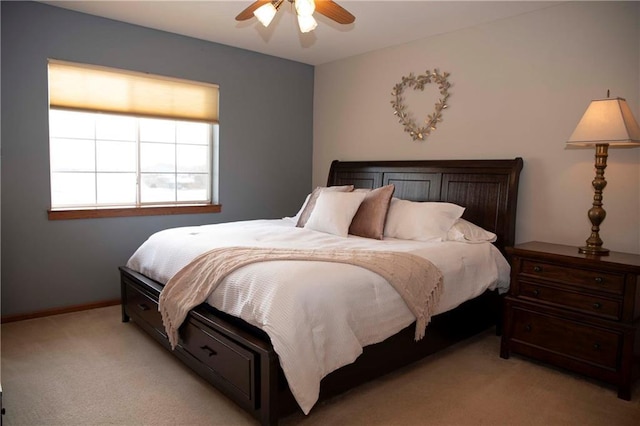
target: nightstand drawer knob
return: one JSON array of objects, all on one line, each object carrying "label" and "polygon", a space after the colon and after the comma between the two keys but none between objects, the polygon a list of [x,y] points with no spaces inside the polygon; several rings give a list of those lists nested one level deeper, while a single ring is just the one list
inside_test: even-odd
[{"label": "nightstand drawer knob", "polygon": [[536,266],[538,265],[534,266],[533,270],[535,271],[533,272],[542,272],[542,267],[540,266]]},{"label": "nightstand drawer knob", "polygon": [[596,350],[600,350],[601,347],[600,344],[596,343],[593,345],[593,349]]},{"label": "nightstand drawer knob", "polygon": [[539,291],[538,289],[534,289],[532,293],[534,297],[537,297],[539,295]]},{"label": "nightstand drawer knob", "polygon": [[526,324],[524,328],[525,328],[525,331],[529,332],[533,329],[532,328],[531,324]]},{"label": "nightstand drawer knob", "polygon": [[605,280],[601,277],[595,277],[595,282],[599,284],[603,283],[604,281]]},{"label": "nightstand drawer knob", "polygon": [[592,305],[594,309],[599,309],[603,306],[599,303],[593,303],[593,305]]}]

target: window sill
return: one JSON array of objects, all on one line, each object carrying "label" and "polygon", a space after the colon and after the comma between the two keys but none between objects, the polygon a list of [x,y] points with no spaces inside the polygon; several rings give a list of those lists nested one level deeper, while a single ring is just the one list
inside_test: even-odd
[{"label": "window sill", "polygon": [[191,214],[213,213],[217,213],[221,212],[221,204],[208,204],[206,205],[183,205],[169,206],[137,207],[111,208],[79,209],[69,209],[65,210],[61,209],[52,210],[48,210],[48,220],[87,219],[121,217],[143,216],[166,215]]}]

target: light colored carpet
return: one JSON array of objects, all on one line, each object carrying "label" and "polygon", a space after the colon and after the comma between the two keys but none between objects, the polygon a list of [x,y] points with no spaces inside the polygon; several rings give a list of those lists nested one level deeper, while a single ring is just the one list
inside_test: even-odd
[{"label": "light colored carpet", "polygon": [[[7,409],[3,425],[256,425],[256,421],[197,376],[132,323],[121,323],[118,306],[1,325],[3,406]],[[293,415],[280,421],[284,425],[602,425],[640,426],[640,384],[635,385],[632,402],[619,400],[613,387],[515,356],[506,361],[498,357],[500,339],[489,331],[404,369],[364,385],[315,407],[309,416]]]}]

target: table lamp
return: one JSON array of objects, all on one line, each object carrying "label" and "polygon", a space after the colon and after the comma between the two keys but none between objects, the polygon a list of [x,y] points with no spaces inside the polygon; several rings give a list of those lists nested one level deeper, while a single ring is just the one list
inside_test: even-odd
[{"label": "table lamp", "polygon": [[609,250],[602,247],[603,242],[599,235],[600,225],[605,218],[606,213],[602,206],[603,193],[606,183],[604,176],[608,154],[608,147],[635,147],[640,146],[640,128],[624,98],[607,98],[592,101],[566,144],[572,146],[595,146],[595,164],[596,174],[592,184],[595,191],[592,207],[588,212],[588,217],[592,224],[591,233],[584,246],[579,248],[580,253],[600,256],[609,254]]}]

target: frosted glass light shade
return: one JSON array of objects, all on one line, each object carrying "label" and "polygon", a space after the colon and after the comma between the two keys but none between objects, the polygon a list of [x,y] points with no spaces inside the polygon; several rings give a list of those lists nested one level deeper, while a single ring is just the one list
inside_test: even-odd
[{"label": "frosted glass light shade", "polygon": [[567,143],[568,145],[587,146],[601,144],[605,144],[630,147],[640,145],[640,129],[625,99],[621,98],[608,98],[606,99],[593,100],[590,104]]},{"label": "frosted glass light shade", "polygon": [[295,8],[298,16],[310,16],[314,13],[315,9],[315,4],[314,0],[295,0]]},{"label": "frosted glass light shade", "polygon": [[309,15],[308,16],[298,15],[298,22],[300,30],[302,33],[306,33],[311,31],[315,29],[317,27],[317,23],[313,16]]},{"label": "frosted glass light shade", "polygon": [[254,11],[254,14],[259,21],[266,27],[270,24],[276,14],[277,10],[272,3],[267,3]]}]

